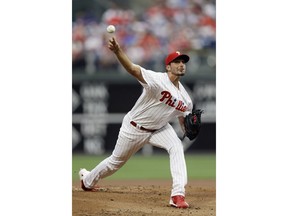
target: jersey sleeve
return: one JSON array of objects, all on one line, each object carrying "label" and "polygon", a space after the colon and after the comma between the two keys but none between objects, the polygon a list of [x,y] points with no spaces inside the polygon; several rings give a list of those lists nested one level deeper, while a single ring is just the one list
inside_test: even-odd
[{"label": "jersey sleeve", "polygon": [[160,76],[158,75],[162,73],[159,73],[149,70],[144,69],[146,68],[139,67],[141,68],[141,72],[143,77],[146,82],[146,84],[139,81],[140,83],[145,89],[150,90],[157,89],[161,80]]},{"label": "jersey sleeve", "polygon": [[188,103],[188,108],[187,109],[183,114],[184,117],[190,113],[191,113],[193,108],[193,104],[191,100],[189,104]]}]

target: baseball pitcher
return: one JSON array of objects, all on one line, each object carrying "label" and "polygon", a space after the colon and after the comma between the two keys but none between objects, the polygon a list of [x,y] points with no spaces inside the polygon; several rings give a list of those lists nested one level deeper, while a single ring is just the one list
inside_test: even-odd
[{"label": "baseball pitcher", "polygon": [[[105,159],[90,171],[82,168],[79,172],[81,183],[81,188],[86,191],[97,191],[96,185],[99,180],[111,175],[121,168],[127,161],[130,157],[143,147],[147,143],[157,147],[165,149],[169,154],[172,179],[172,189],[169,204],[177,208],[188,208],[189,206],[185,199],[185,187],[187,183],[187,172],[183,146],[181,141],[172,127],[168,122],[173,118],[177,117],[185,134],[189,125],[184,122],[195,122],[195,116],[193,121],[185,121],[185,117],[189,115],[192,111],[193,105],[191,99],[181,83],[180,78],[185,75],[186,69],[186,64],[189,60],[189,56],[181,53],[177,51],[169,54],[165,60],[166,72],[155,72],[144,68],[131,62],[128,57],[121,48],[114,36],[109,41],[108,47],[115,55],[121,64],[129,74],[136,78],[143,87],[143,91],[134,106],[124,117],[116,144],[111,156]],[[189,135],[186,136],[190,139]]]}]

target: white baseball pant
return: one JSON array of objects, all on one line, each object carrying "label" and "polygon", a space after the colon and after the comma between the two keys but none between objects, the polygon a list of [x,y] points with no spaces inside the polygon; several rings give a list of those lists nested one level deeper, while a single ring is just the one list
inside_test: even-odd
[{"label": "white baseball pant", "polygon": [[131,119],[126,115],[123,120],[123,122],[119,133],[117,142],[111,156],[105,159],[101,162],[87,175],[83,181],[85,187],[90,188],[96,185],[99,180],[111,175],[119,169],[127,162],[129,158],[145,145],[147,143],[157,147],[165,149],[168,152],[170,160],[170,169],[172,177],[173,184],[172,185],[171,196],[180,195],[185,196],[185,187],[187,183],[187,171],[185,159],[183,146],[181,142],[173,128],[169,123],[167,125],[153,133],[144,131],[135,127],[130,124]]}]

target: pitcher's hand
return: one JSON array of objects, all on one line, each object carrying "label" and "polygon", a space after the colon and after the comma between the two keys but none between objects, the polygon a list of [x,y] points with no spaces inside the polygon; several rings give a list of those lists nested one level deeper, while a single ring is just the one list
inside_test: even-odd
[{"label": "pitcher's hand", "polygon": [[120,49],[120,47],[118,43],[114,37],[110,38],[109,41],[108,48],[115,53],[119,51]]}]

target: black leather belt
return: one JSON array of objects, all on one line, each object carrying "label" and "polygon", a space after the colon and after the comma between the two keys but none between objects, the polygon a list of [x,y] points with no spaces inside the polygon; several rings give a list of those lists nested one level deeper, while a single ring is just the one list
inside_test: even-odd
[{"label": "black leather belt", "polygon": [[129,123],[135,127],[148,132],[155,132],[156,130],[147,129],[141,126],[139,128],[139,124],[138,126],[137,123],[133,121],[132,121]]}]

